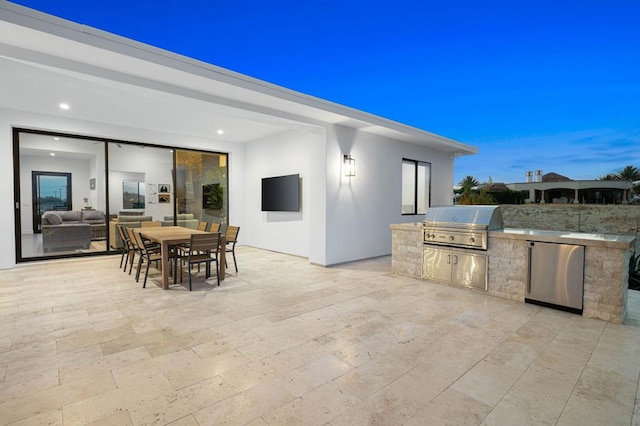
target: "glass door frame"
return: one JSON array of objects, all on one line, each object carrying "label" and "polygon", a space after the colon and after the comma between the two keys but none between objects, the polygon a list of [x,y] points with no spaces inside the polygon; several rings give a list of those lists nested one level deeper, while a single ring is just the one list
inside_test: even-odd
[{"label": "glass door frame", "polygon": [[[230,200],[231,192],[229,187],[230,181],[230,153],[176,146],[145,143],[101,137],[91,136],[62,132],[38,130],[20,127],[12,127],[14,181],[14,222],[15,244],[15,258],[17,263],[21,263],[53,259],[110,255],[121,253],[121,250],[110,249],[108,242],[110,238],[109,219],[111,215],[109,208],[109,175],[110,171],[109,160],[109,147],[110,143],[152,147],[172,150],[172,187],[171,194],[174,223],[177,223],[177,217],[178,205],[176,201],[176,150],[184,150],[209,154],[226,155],[227,169],[227,185],[228,191],[227,200]],[[56,137],[60,137],[104,143],[104,157],[105,179],[104,185],[105,197],[104,213],[106,221],[106,239],[107,243],[104,251],[71,254],[46,255],[35,257],[22,257],[22,233],[20,171],[20,135],[23,133]],[[227,203],[226,220],[230,220],[231,212],[230,203]]]},{"label": "glass door frame", "polygon": [[[118,252],[109,249],[108,244],[103,251],[80,253],[71,253],[51,255],[46,253],[41,256],[33,257],[23,257],[22,252],[22,219],[21,215],[22,209],[21,189],[20,138],[20,134],[32,134],[46,136],[77,139],[104,143],[105,167],[106,173],[108,176],[108,142],[126,143],[122,141],[111,140],[107,138],[94,137],[74,134],[51,131],[46,131],[17,127],[12,127],[13,145],[14,189],[14,224],[15,246],[15,257],[16,263],[21,263],[54,259],[107,255],[111,255]],[[105,218],[109,218],[108,204],[105,207]],[[107,221],[106,226],[106,238],[109,239],[109,228]],[[108,179],[105,183],[105,191],[108,191]],[[34,206],[30,207],[33,211]],[[68,191],[71,197],[71,191]]]}]

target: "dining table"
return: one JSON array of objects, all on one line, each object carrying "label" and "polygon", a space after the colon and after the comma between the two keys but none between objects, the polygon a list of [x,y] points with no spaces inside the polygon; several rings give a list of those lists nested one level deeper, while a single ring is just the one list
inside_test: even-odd
[{"label": "dining table", "polygon": [[[164,226],[160,227],[156,227],[136,228],[135,231],[139,232],[142,237],[157,243],[161,244],[161,254],[162,288],[166,290],[169,286],[170,258],[170,247],[179,244],[189,243],[192,234],[205,234],[210,232],[178,226]],[[220,246],[220,250],[218,255],[219,281],[225,280],[225,238],[221,233]]]}]

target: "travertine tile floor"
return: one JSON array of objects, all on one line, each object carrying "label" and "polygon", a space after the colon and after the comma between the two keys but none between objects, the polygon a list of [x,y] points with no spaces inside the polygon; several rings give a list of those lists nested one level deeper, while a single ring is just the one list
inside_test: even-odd
[{"label": "travertine tile floor", "polygon": [[[473,424],[500,425],[547,424],[578,425],[640,425],[638,385],[640,370],[640,327],[610,324],[540,307],[505,301],[476,293],[389,274],[389,257],[329,268],[309,265],[305,259],[244,247],[237,248],[240,271],[215,288],[198,277],[193,293],[178,285],[165,292],[153,284],[145,289],[118,270],[119,256],[31,264],[0,272],[0,420],[1,424],[48,425],[144,425],[155,424],[192,425],[248,424],[255,425],[401,425]],[[158,284],[160,275],[155,271],[151,280]]]}]

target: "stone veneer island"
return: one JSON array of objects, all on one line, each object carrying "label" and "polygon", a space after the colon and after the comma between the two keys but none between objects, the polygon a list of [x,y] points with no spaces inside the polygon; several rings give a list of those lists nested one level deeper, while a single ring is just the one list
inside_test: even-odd
[{"label": "stone veneer island", "polygon": [[[628,286],[629,262],[636,241],[636,237],[602,234],[507,228],[488,232],[488,250],[478,252],[488,256],[488,281],[486,294],[524,303],[527,278],[528,241],[581,245],[585,247],[584,276],[583,316],[603,320],[614,323],[622,323],[626,313]],[[423,235],[421,223],[391,224],[392,238],[392,273],[417,278],[422,278]],[[468,253],[474,250],[446,247],[447,250]]]}]

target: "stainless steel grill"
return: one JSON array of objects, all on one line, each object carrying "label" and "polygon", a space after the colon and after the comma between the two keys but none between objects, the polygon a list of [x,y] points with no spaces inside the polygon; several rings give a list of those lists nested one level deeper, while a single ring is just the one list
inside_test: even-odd
[{"label": "stainless steel grill", "polygon": [[427,211],[423,223],[424,244],[431,244],[487,250],[488,240],[488,231],[503,228],[503,219],[499,206],[488,206],[471,205],[467,206],[430,207]]}]

